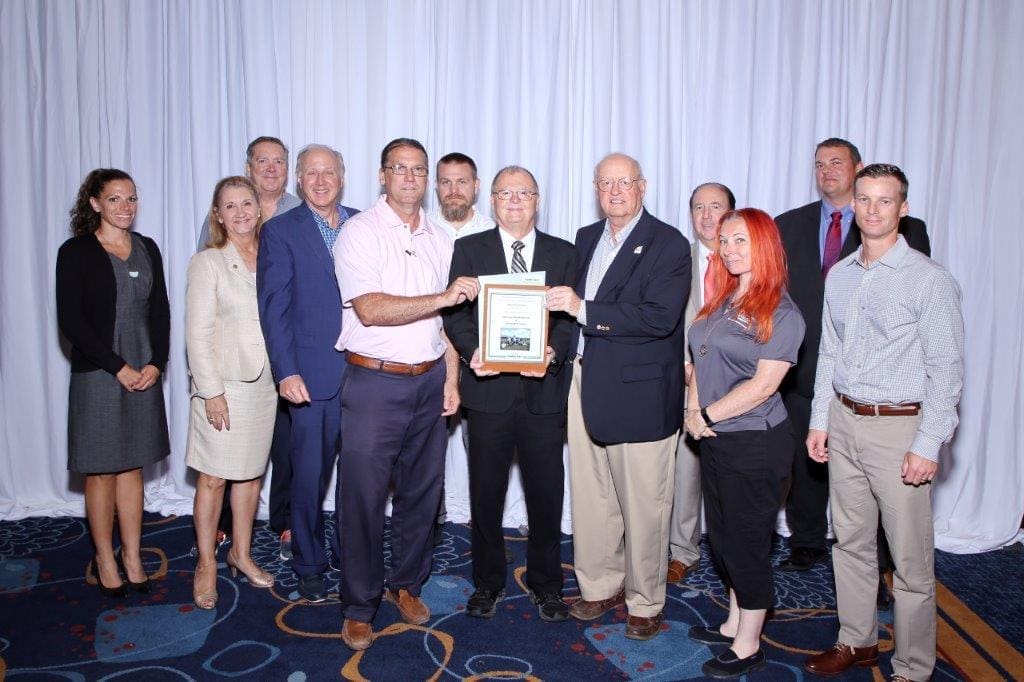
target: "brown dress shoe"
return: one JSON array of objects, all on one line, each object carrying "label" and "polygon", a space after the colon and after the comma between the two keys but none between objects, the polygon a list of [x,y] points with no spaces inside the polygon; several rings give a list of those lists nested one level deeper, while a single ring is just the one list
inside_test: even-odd
[{"label": "brown dress shoe", "polygon": [[666,582],[672,584],[677,584],[682,582],[688,574],[696,570],[699,564],[699,561],[689,565],[684,564],[676,560],[670,560],[668,564],[667,574],[667,578]]},{"label": "brown dress shoe", "polygon": [[805,662],[804,669],[813,674],[825,677],[837,676],[854,666],[869,667],[877,665],[878,644],[869,647],[857,648],[838,642],[832,648],[809,658]]},{"label": "brown dress shoe", "polygon": [[654,637],[660,632],[663,619],[663,611],[652,617],[644,617],[629,615],[625,633],[626,638],[637,640],[648,640]]},{"label": "brown dress shoe", "polygon": [[403,620],[407,623],[415,625],[421,625],[425,623],[430,619],[431,613],[429,609],[420,597],[411,595],[408,590],[401,588],[397,593],[389,589],[385,591],[385,595],[386,599],[397,607]]},{"label": "brown dress shoe", "polygon": [[580,599],[573,603],[570,609],[570,615],[579,620],[587,621],[594,620],[600,617],[608,611],[621,605],[625,604],[624,592],[620,592],[609,599],[594,601],[588,601]]},{"label": "brown dress shoe", "polygon": [[373,641],[372,625],[369,623],[346,618],[344,621],[341,633],[342,640],[350,649],[358,651],[366,649],[370,647]]}]

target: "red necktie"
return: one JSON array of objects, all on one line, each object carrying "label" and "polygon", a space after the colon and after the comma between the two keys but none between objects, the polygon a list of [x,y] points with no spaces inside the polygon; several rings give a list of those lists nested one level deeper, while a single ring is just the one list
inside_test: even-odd
[{"label": "red necktie", "polygon": [[831,213],[831,218],[826,237],[821,270],[823,279],[827,276],[828,272],[833,265],[838,261],[841,248],[841,222],[842,214],[839,210]]},{"label": "red necktie", "polygon": [[706,269],[703,280],[703,293],[702,304],[706,304],[714,295],[714,286],[712,270],[711,266],[713,254],[707,254],[707,262],[708,266]]}]

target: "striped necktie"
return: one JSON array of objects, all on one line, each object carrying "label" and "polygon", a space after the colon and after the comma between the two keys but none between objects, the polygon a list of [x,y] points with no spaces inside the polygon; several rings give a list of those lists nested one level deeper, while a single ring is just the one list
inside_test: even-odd
[{"label": "striped necktie", "polygon": [[527,272],[526,264],[522,252],[525,245],[522,241],[516,240],[512,245],[513,252],[511,272],[514,273],[523,273]]}]

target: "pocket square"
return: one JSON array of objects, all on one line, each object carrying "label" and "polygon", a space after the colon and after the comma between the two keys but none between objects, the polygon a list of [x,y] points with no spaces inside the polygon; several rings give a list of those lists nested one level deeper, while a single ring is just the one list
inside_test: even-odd
[{"label": "pocket square", "polygon": [[643,246],[641,245],[635,248],[633,252],[636,256],[641,254],[643,250]]}]

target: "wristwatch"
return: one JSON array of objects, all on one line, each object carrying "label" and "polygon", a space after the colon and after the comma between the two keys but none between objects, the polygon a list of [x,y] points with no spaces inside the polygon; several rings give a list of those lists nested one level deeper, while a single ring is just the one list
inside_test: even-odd
[{"label": "wristwatch", "polygon": [[705,422],[708,427],[714,426],[716,422],[712,421],[708,415],[706,407],[700,407],[700,413],[702,418]]}]

